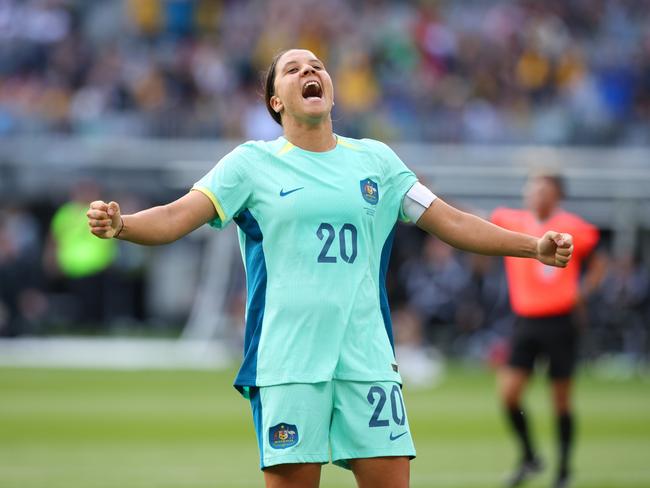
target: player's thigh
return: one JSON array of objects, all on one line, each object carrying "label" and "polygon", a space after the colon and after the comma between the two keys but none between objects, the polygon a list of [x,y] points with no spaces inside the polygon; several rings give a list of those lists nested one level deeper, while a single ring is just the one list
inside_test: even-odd
[{"label": "player's thigh", "polygon": [[359,488],[408,488],[410,476],[410,461],[409,457],[402,456],[400,457],[385,457],[358,459],[353,459],[349,461],[352,470],[355,476]]},{"label": "player's thigh", "polygon": [[332,459],[334,463],[347,468],[350,468],[350,460],[357,459],[388,457],[405,457],[411,460],[415,455],[415,450],[410,430],[406,408],[402,395],[400,385],[394,382],[358,382],[333,380],[334,406],[330,436]]},{"label": "player's thigh", "polygon": [[333,404],[331,381],[312,384],[285,384],[251,389],[251,403],[260,454],[260,465],[262,469],[282,464],[303,463],[314,463],[321,464],[329,462],[329,448],[328,441]]}]

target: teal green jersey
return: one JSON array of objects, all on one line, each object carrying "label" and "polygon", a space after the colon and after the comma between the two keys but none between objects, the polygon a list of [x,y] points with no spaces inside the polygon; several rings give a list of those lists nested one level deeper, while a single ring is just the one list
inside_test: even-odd
[{"label": "teal green jersey", "polygon": [[399,219],[406,220],[401,210],[403,197],[417,178],[387,145],[370,139],[357,140],[339,137],[336,148],[326,152],[310,152],[297,147],[282,137],[270,142],[259,141],[243,143],[227,155],[192,188],[208,195],[219,215],[210,225],[221,229],[233,219],[238,227],[240,245],[247,276],[247,313],[243,363],[234,384],[243,391],[252,386],[266,386],[288,383],[314,383],[334,379],[360,381],[401,381],[394,358],[391,321],[385,287],[385,277],[396,224]]}]

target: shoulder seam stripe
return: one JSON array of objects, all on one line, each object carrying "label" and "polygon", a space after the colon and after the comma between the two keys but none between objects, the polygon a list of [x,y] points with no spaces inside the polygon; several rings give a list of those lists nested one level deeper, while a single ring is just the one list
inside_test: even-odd
[{"label": "shoulder seam stripe", "polygon": [[360,148],[356,145],[349,142],[345,140],[339,136],[337,139],[338,144],[339,144],[344,147],[355,150],[360,150]]},{"label": "shoulder seam stripe", "polygon": [[287,141],[283,147],[277,152],[277,155],[283,155],[292,150],[294,146],[291,142]]}]

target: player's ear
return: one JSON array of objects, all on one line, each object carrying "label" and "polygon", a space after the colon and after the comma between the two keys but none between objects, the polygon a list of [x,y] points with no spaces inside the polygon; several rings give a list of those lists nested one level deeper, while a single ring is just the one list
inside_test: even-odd
[{"label": "player's ear", "polygon": [[279,97],[277,95],[273,95],[270,99],[269,103],[271,107],[275,112],[279,114],[281,113],[283,108],[283,104]]}]

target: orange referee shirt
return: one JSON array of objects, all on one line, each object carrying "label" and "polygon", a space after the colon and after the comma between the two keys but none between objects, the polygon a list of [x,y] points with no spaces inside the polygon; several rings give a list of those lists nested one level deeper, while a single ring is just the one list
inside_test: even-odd
[{"label": "orange referee shirt", "polygon": [[542,317],[565,314],[571,312],[575,305],[578,297],[581,263],[591,252],[599,240],[599,232],[597,228],[576,215],[562,210],[556,211],[550,218],[543,222],[538,221],[530,211],[514,209],[498,208],[493,213],[491,219],[493,223],[508,229],[540,237],[549,230],[573,234],[574,252],[571,260],[566,268],[559,268],[545,265],[534,259],[505,257],[505,266],[509,289],[510,300],[513,311],[520,316],[529,317]]}]

